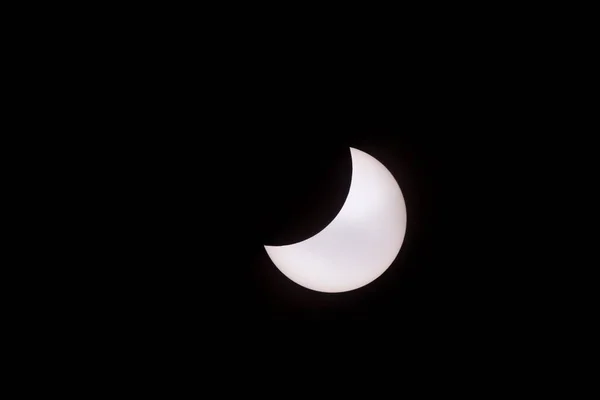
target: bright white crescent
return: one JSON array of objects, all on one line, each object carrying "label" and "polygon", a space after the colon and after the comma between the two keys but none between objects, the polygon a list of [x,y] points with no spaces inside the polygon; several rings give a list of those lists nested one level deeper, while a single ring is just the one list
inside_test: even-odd
[{"label": "bright white crescent", "polygon": [[333,293],[350,291],[367,285],[383,274],[397,257],[405,237],[407,216],[405,201],[401,189],[393,176],[383,164],[365,152],[350,147],[353,167],[350,189],[344,205],[334,220],[319,233],[308,239],[294,244],[282,246],[265,246],[268,255],[279,270],[290,279],[301,286],[315,291]]}]

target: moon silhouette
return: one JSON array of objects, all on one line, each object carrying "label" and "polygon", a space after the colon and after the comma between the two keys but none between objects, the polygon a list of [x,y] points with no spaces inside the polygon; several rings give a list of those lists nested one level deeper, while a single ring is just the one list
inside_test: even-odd
[{"label": "moon silhouette", "polygon": [[330,224],[317,234],[303,241],[294,244],[281,246],[264,246],[268,255],[277,268],[288,278],[301,286],[318,292],[336,293],[354,290],[373,282],[386,271],[398,255],[405,237],[407,217],[405,201],[399,185],[387,168],[372,156],[358,149],[351,148],[352,174],[350,187],[347,197],[340,211]]}]

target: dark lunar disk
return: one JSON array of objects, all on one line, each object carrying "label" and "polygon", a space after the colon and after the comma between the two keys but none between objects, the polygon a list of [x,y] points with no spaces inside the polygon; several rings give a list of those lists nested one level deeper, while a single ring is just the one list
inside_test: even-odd
[{"label": "dark lunar disk", "polygon": [[276,143],[271,143],[270,147],[261,149],[258,164],[256,192],[254,202],[256,212],[253,216],[263,245],[281,245],[292,244],[310,238],[322,230],[332,221],[342,208],[350,188],[352,169],[350,150],[344,143],[330,144],[306,140],[289,140]]}]

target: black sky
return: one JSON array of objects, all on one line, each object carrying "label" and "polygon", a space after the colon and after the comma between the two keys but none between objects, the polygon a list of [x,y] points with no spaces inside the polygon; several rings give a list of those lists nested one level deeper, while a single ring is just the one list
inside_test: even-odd
[{"label": "black sky", "polygon": [[[35,32],[33,41],[44,48],[20,46],[35,59],[25,61],[26,77],[6,76],[45,111],[30,110],[21,122],[38,121],[43,128],[22,128],[24,137],[65,168],[58,173],[42,164],[39,175],[48,174],[49,187],[36,192],[34,209],[46,207],[57,221],[34,233],[60,239],[49,255],[34,247],[30,252],[42,254],[40,281],[47,290],[33,306],[49,316],[41,322],[24,312],[22,318],[36,321],[32,343],[46,342],[59,356],[49,359],[52,371],[64,359],[62,340],[83,360],[100,366],[102,382],[118,375],[127,382],[140,364],[156,371],[182,369],[206,393],[206,381],[247,393],[248,386],[234,372],[258,385],[261,392],[274,386],[281,397],[321,379],[352,391],[369,371],[376,377],[376,385],[389,381],[398,395],[410,379],[404,370],[422,372],[423,388],[447,389],[438,376],[471,386],[482,375],[498,377],[499,383],[487,387],[495,392],[516,369],[527,381],[534,369],[526,361],[554,359],[556,344],[572,345],[561,334],[573,326],[556,318],[560,312],[571,315],[582,304],[568,305],[570,280],[585,280],[571,271],[578,265],[593,268],[593,263],[578,260],[580,248],[589,248],[589,214],[573,217],[584,200],[579,187],[594,188],[595,179],[574,179],[592,167],[567,168],[585,145],[565,146],[575,132],[594,132],[587,127],[573,128],[579,117],[568,114],[563,104],[588,97],[561,93],[562,88],[581,87],[591,94],[590,81],[576,82],[581,66],[557,47],[575,48],[581,38],[565,39],[568,28],[557,18],[512,9],[530,34],[521,34],[510,17],[489,23],[500,11],[457,10],[466,23],[431,5],[418,19],[405,11],[370,30],[369,24],[337,14],[354,29],[331,28],[333,34],[307,38],[314,29],[307,20],[289,36],[242,13],[234,20],[230,9],[219,19],[212,14],[179,12],[171,21],[143,16],[143,6],[127,17],[119,9],[108,12],[124,19],[124,33],[104,17],[89,35],[50,18],[51,29]],[[314,235],[332,221],[345,200],[351,175],[349,146],[363,150],[382,162],[400,183],[409,213],[406,237],[398,258],[382,276],[367,286],[347,293],[327,294],[304,289],[287,279],[269,260],[263,245],[294,243]],[[534,24],[542,20],[558,29],[554,36]],[[287,26],[286,16],[264,12],[265,17]],[[67,18],[88,26],[88,16],[79,12]],[[45,141],[61,148],[68,156],[44,150]],[[565,251],[564,236],[575,236],[576,248]],[[276,372],[295,381],[280,388]],[[571,220],[584,223],[585,229],[560,226]],[[70,364],[85,374],[94,374],[77,361]],[[63,222],[62,208],[76,221],[72,224]],[[63,39],[48,34],[62,26]],[[579,109],[590,110],[593,103],[585,100]],[[345,369],[357,373],[360,379],[341,373]],[[571,51],[591,55],[589,47]],[[14,299],[30,298],[25,290]],[[66,227],[68,239],[56,233]]]},{"label": "black sky", "polygon": [[[399,65],[380,58],[361,74],[360,82],[341,67],[293,69],[247,65],[238,73],[234,63],[218,63],[201,76],[191,72],[172,74],[149,89],[141,78],[145,100],[126,109],[131,134],[116,137],[114,144],[128,167],[116,172],[120,186],[115,203],[123,219],[113,228],[128,256],[111,266],[106,274],[112,281],[116,304],[125,304],[121,316],[171,326],[177,331],[195,332],[231,324],[250,330],[291,322],[349,324],[359,330],[368,322],[386,324],[413,332],[447,332],[482,329],[509,317],[526,319],[528,307],[522,307],[523,272],[519,251],[527,246],[517,217],[528,212],[522,200],[528,180],[518,170],[528,153],[524,133],[533,126],[522,116],[533,111],[517,73],[494,63],[491,54],[466,52],[439,44],[439,51],[412,50]],[[386,273],[370,285],[348,293],[330,294],[316,293],[292,283],[270,262],[262,245],[291,243],[313,236],[333,219],[345,199],[351,174],[349,146],[364,150],[382,162],[398,180],[406,199],[408,214],[407,236],[399,256]]]}]

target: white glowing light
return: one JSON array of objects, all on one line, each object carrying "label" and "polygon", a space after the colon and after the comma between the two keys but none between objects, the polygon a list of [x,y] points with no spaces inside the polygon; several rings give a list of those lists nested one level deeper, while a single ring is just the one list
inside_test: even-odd
[{"label": "white glowing light", "polygon": [[316,291],[333,293],[353,290],[367,285],[383,274],[397,257],[405,237],[407,216],[404,198],[398,183],[384,165],[367,153],[351,148],[351,153],[353,168],[350,190],[342,209],[331,223],[315,236],[296,244],[281,246],[265,246],[268,255],[279,270],[291,280],[302,286]]}]

